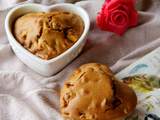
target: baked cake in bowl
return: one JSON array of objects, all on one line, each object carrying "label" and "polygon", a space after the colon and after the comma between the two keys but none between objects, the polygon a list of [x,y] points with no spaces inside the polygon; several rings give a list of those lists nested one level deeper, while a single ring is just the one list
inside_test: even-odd
[{"label": "baked cake in bowl", "polygon": [[88,33],[89,32],[90,22],[89,17],[86,11],[82,8],[73,4],[64,3],[60,4],[56,4],[51,6],[46,6],[38,4],[26,4],[18,6],[14,8],[7,14],[5,22],[5,27],[8,38],[13,50],[19,59],[29,67],[33,70],[45,76],[50,76],[56,73],[62,69],[74,59],[81,51],[86,42]]}]

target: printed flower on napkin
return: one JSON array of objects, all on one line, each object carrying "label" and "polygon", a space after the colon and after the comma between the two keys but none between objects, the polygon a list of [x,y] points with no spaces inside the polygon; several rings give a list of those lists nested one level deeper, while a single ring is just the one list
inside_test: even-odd
[{"label": "printed flower on napkin", "polygon": [[135,3],[135,1],[133,0],[106,0],[102,8],[100,13],[99,11],[100,16],[97,17],[97,24],[100,29],[104,31],[107,31],[114,32],[120,35],[121,36],[122,34],[128,27],[137,25],[138,17],[138,12],[134,9]]}]

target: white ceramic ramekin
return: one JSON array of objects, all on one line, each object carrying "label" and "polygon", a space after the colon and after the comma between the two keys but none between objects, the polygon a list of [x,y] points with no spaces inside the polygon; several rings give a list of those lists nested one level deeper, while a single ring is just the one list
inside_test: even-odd
[{"label": "white ceramic ramekin", "polygon": [[[55,4],[50,6],[46,6],[38,4],[26,4],[20,5],[14,8],[7,14],[5,22],[5,27],[8,38],[13,50],[19,59],[29,67],[36,72],[45,76],[49,76],[53,75],[58,72],[62,69],[74,59],[81,51],[86,42],[87,37],[89,30],[90,24],[90,20],[87,12],[82,8],[73,4],[66,3],[63,3],[59,4]],[[44,60],[32,54],[20,45],[16,40],[12,32],[12,28],[15,20],[19,17],[26,13],[33,12],[31,13],[43,12],[58,11],[66,11],[74,13],[80,16],[84,22],[85,26],[84,31],[82,35],[78,41],[69,49],[65,52],[57,57],[50,60]]]}]

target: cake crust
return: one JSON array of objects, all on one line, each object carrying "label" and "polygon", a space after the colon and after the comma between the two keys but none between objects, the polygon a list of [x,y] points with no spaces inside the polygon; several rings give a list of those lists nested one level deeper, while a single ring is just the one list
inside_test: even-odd
[{"label": "cake crust", "polygon": [[13,27],[13,31],[15,39],[26,49],[33,54],[43,59],[48,60],[56,57],[61,54],[67,50],[76,43],[81,36],[83,32],[84,28],[84,24],[81,18],[75,14],[64,11],[52,11],[54,12],[46,13],[42,12],[38,13],[28,13],[22,16],[16,20],[14,25]]},{"label": "cake crust", "polygon": [[135,93],[130,87],[116,79],[113,74],[111,70],[106,66],[98,63],[89,63],[81,66],[76,70],[73,71],[73,73],[64,84],[64,85],[61,91],[60,102],[61,111],[62,115],[65,119],[80,120],[120,120],[124,119],[132,113],[136,106],[137,102],[137,97]]}]

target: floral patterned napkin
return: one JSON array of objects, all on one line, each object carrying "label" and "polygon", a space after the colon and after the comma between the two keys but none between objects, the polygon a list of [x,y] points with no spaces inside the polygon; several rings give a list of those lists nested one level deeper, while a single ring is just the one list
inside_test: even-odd
[{"label": "floral patterned napkin", "polygon": [[150,120],[160,120],[160,77],[160,47],[159,47],[136,62],[132,64],[114,76],[118,79],[131,87],[136,93],[138,98],[137,105],[136,109],[135,110],[127,120]]}]

